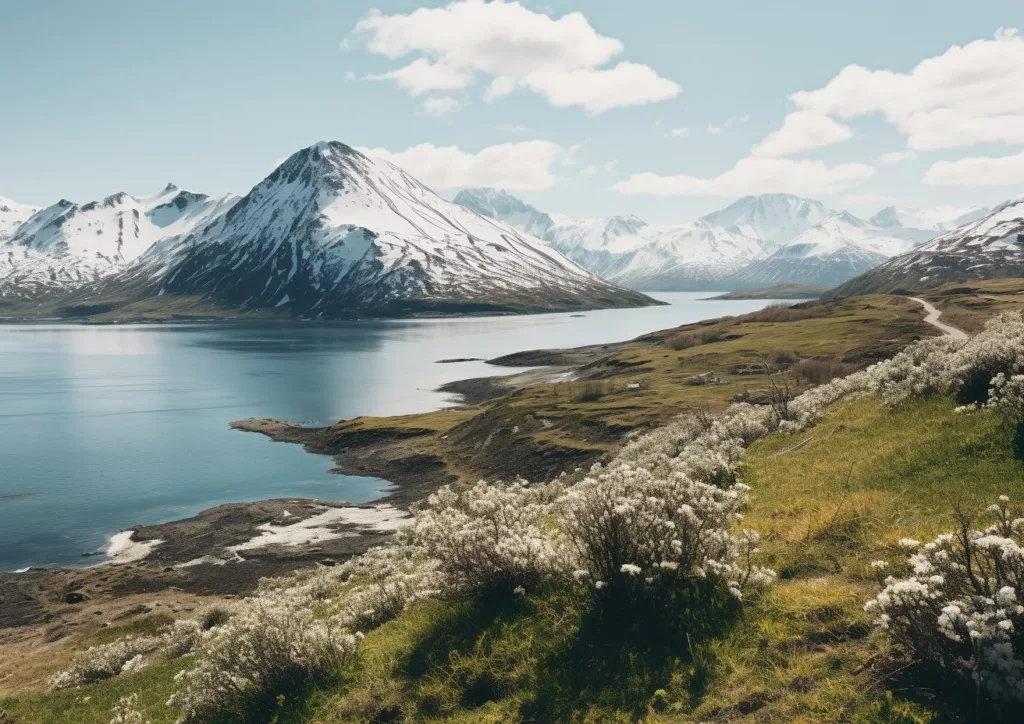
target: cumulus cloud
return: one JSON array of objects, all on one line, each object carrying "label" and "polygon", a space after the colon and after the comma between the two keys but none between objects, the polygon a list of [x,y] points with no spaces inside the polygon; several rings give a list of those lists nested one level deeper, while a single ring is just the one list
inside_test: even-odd
[{"label": "cumulus cloud", "polygon": [[930,185],[956,185],[973,186],[996,185],[1011,185],[1024,183],[1024,152],[1015,155],[1000,157],[970,157],[952,161],[942,161],[934,163],[925,174],[923,182]]},{"label": "cumulus cloud", "polygon": [[392,80],[412,95],[416,96],[435,91],[447,91],[464,89],[472,79],[472,75],[465,70],[448,66],[442,63],[431,63],[428,59],[418,58],[411,63],[401,68],[382,74],[368,76],[373,80]]},{"label": "cumulus cloud", "polygon": [[910,150],[923,151],[964,147],[984,142],[1024,143],[1024,40],[1015,29],[1000,28],[992,39],[977,40],[962,46],[952,46],[943,54],[923,60],[907,73],[870,69],[857,65],[846,66],[821,89],[794,93],[790,99],[799,110],[843,118],[880,114],[907,136],[907,143]]},{"label": "cumulus cloud", "polygon": [[475,153],[464,151],[456,146],[436,146],[428,142],[396,152],[382,148],[360,148],[361,153],[384,159],[398,166],[422,182],[434,188],[491,187],[513,190],[536,190],[550,188],[557,180],[551,167],[565,156],[565,148],[547,141],[533,140],[514,143],[505,143],[486,147]]},{"label": "cumulus cloud", "polygon": [[430,115],[437,117],[441,117],[456,111],[461,108],[461,103],[455,98],[448,96],[436,96],[427,98],[423,103],[423,110]]},{"label": "cumulus cloud", "polygon": [[395,60],[411,55],[419,56],[406,66],[375,77],[392,80],[412,94],[466,88],[478,75],[490,80],[485,96],[492,101],[522,88],[543,96],[555,107],[578,106],[595,115],[614,108],[647,104],[677,96],[681,88],[646,65],[623,61],[610,65],[625,50],[621,41],[597,33],[581,12],[571,12],[557,19],[525,7],[518,2],[461,0],[436,8],[420,8],[409,13],[386,15],[374,9],[359,21],[342,46],[364,45],[369,52]]},{"label": "cumulus cloud", "polygon": [[825,115],[810,111],[799,111],[790,114],[785,118],[782,127],[771,133],[764,139],[753,147],[752,152],[755,156],[781,157],[847,140],[852,137],[852,130],[847,126],[840,123]]},{"label": "cumulus cloud", "polygon": [[916,158],[917,154],[913,151],[906,150],[908,151],[898,151],[885,153],[879,156],[878,160],[882,163],[889,165],[900,163]]},{"label": "cumulus cloud", "polygon": [[683,174],[666,176],[648,172],[637,174],[615,184],[613,190],[626,194],[660,196],[739,196],[775,192],[786,192],[801,195],[815,195],[838,192],[869,178],[876,172],[871,166],[855,163],[841,164],[830,167],[819,161],[764,157],[743,158],[732,168],[714,178],[703,178]]}]

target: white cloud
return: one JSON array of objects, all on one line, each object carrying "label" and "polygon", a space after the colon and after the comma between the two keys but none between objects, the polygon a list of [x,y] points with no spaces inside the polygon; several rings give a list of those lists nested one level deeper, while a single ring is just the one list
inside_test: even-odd
[{"label": "white cloud", "polygon": [[432,63],[424,58],[418,58],[411,63],[401,68],[383,74],[367,76],[372,80],[392,80],[412,95],[416,96],[435,91],[447,91],[464,89],[472,81],[472,74],[463,69],[454,68],[442,63]]},{"label": "white cloud", "polygon": [[1024,143],[1024,40],[1016,30],[1000,28],[992,39],[977,40],[962,46],[952,46],[943,54],[923,60],[908,73],[869,69],[856,65],[846,66],[821,89],[794,93],[790,98],[798,109],[843,118],[879,113],[906,135],[909,149],[920,151],[963,147],[985,142]]},{"label": "white cloud", "polygon": [[686,137],[690,135],[690,129],[686,127],[674,127],[668,132],[668,136],[675,138],[682,138]]},{"label": "white cloud", "polygon": [[823,114],[807,111],[797,111],[787,115],[781,128],[771,133],[764,139],[753,147],[752,152],[756,156],[780,157],[832,144],[852,138],[852,129]]},{"label": "white cloud", "polygon": [[426,99],[423,103],[423,110],[430,115],[437,117],[441,117],[461,109],[462,105],[457,99],[449,96],[434,96]]},{"label": "white cloud", "polygon": [[681,91],[677,84],[658,75],[651,67],[629,61],[607,66],[625,50],[621,41],[598,34],[580,11],[569,13],[556,19],[527,8],[517,2],[460,0],[438,8],[419,8],[407,14],[386,15],[374,9],[359,21],[342,47],[352,47],[355,41],[363,42],[369,52],[395,60],[412,54],[420,56],[410,64],[376,77],[394,80],[411,93],[464,88],[478,75],[492,78],[485,96],[492,101],[523,88],[542,95],[555,107],[578,106],[595,115],[614,108],[646,104],[672,98]]},{"label": "white cloud", "polygon": [[954,161],[943,161],[934,163],[926,173],[922,182],[931,185],[957,185],[966,186],[1011,185],[1024,183],[1024,152],[1006,157],[969,157]]},{"label": "white cloud", "polygon": [[841,191],[874,175],[874,168],[863,164],[851,163],[829,167],[819,161],[761,157],[748,157],[740,160],[733,168],[713,178],[703,178],[686,175],[666,176],[648,172],[637,174],[615,184],[613,190],[626,194],[660,196],[737,196],[775,192],[786,192],[801,195],[817,195]]},{"label": "white cloud", "polygon": [[516,142],[486,147],[475,153],[466,152],[455,146],[440,147],[430,143],[424,143],[395,153],[383,148],[360,148],[360,152],[390,161],[427,185],[436,188],[448,188],[481,186],[520,190],[535,190],[550,188],[557,180],[551,167],[565,155],[565,150],[557,144],[540,140]]},{"label": "white cloud", "polygon": [[916,152],[907,150],[908,151],[899,151],[884,153],[878,159],[881,163],[890,165],[904,162],[916,158]]},{"label": "white cloud", "polygon": [[706,128],[706,132],[711,135],[721,135],[724,133],[724,129],[721,126],[713,124],[709,124]]}]

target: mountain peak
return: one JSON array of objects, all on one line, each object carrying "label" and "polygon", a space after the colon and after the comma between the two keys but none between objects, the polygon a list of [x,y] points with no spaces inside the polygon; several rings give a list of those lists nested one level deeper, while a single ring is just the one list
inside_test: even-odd
[{"label": "mountain peak", "polygon": [[883,228],[890,228],[904,226],[900,220],[898,212],[895,206],[888,206],[882,209],[869,219],[870,223]]}]

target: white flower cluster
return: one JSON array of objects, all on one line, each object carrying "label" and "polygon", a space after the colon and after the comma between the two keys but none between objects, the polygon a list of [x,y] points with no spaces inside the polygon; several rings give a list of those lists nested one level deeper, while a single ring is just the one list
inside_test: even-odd
[{"label": "white flower cluster", "polygon": [[93,646],[75,655],[69,667],[58,672],[51,680],[51,687],[58,690],[75,687],[144,668],[148,664],[150,655],[161,651],[168,659],[178,658],[192,652],[205,634],[199,622],[192,620],[177,620],[153,636],[130,635],[106,644]]},{"label": "white flower cluster", "polygon": [[416,601],[437,596],[441,593],[442,577],[436,560],[419,558],[417,549],[410,545],[397,543],[389,546],[380,546],[352,559],[341,568],[341,573],[349,576],[348,583],[340,598],[341,608],[336,618],[349,630],[366,631],[398,616],[407,606]]},{"label": "white flower cluster", "polygon": [[1024,421],[1024,375],[1019,374],[1008,376],[1000,371],[991,381],[988,406],[998,411],[1010,419],[1018,421]]},{"label": "white flower cluster", "polygon": [[756,551],[757,535],[747,530],[739,537],[731,532],[749,488],[740,483],[724,488],[690,479],[680,472],[657,478],[650,470],[625,463],[596,469],[584,480],[568,489],[557,503],[559,527],[569,542],[567,555],[576,580],[593,582],[600,590],[609,585],[677,586],[686,581],[709,580],[722,581],[737,598],[746,584],[769,584],[775,574],[753,564],[749,556]]},{"label": "white flower cluster", "polygon": [[142,714],[137,710],[138,702],[138,695],[134,693],[130,695],[120,698],[111,711],[113,716],[109,724],[144,724]]},{"label": "white flower cluster", "polygon": [[901,540],[901,546],[915,551],[908,559],[912,574],[906,578],[886,577],[884,589],[864,608],[875,616],[874,623],[889,633],[896,644],[916,660],[967,677],[997,702],[1024,702],[1024,546],[1024,519],[1012,517],[1008,498],[1004,496],[985,512],[996,520],[984,530],[973,529],[969,520],[961,517],[959,530],[941,535],[924,547],[910,539]]},{"label": "white flower cluster", "polygon": [[228,622],[211,630],[202,642],[196,666],[178,673],[176,680],[179,687],[166,704],[182,711],[180,722],[206,722],[219,719],[225,713],[242,714],[250,704],[269,693],[302,687],[322,677],[337,673],[355,651],[359,637],[349,634],[336,621],[317,619],[308,608],[291,606],[279,600],[263,596],[240,608]]},{"label": "white flower cluster", "polygon": [[452,593],[479,593],[487,591],[535,587],[546,575],[557,569],[556,549],[546,521],[557,485],[530,486],[523,481],[492,484],[481,481],[471,486],[445,486],[414,507],[414,522],[405,532],[412,546],[421,551],[424,559],[433,561],[439,573],[442,587]]},{"label": "white flower cluster", "polygon": [[143,668],[146,664],[146,657],[158,649],[163,643],[163,638],[158,636],[128,636],[121,639],[105,644],[90,647],[74,656],[69,667],[58,672],[50,681],[52,688],[57,690],[70,688],[102,680]]}]

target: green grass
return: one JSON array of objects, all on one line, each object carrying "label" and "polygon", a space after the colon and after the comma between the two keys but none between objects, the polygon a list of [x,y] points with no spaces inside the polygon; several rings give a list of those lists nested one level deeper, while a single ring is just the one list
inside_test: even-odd
[{"label": "green grass", "polygon": [[187,666],[189,658],[172,661],[154,662],[141,671],[73,689],[13,699],[0,699],[0,711],[5,711],[21,724],[109,724],[111,717],[111,710],[120,698],[134,693],[138,695],[138,707],[144,719],[156,724],[173,723],[178,714],[164,705],[174,688],[173,676]]}]

